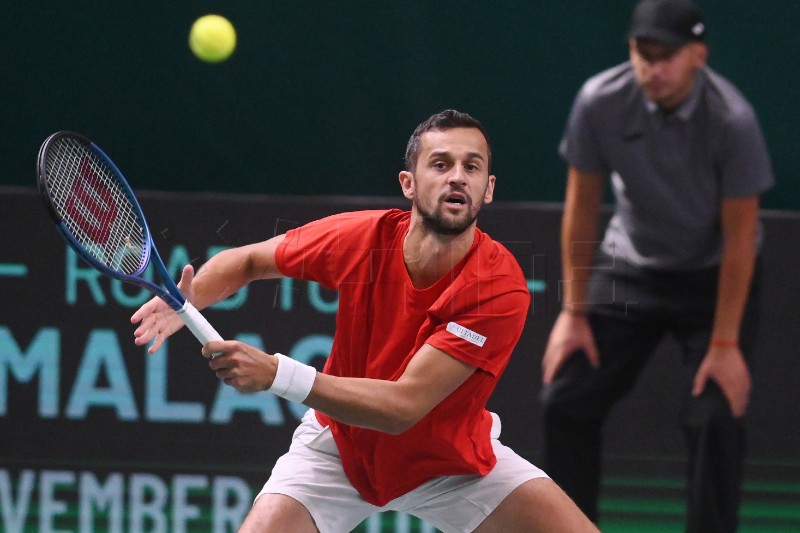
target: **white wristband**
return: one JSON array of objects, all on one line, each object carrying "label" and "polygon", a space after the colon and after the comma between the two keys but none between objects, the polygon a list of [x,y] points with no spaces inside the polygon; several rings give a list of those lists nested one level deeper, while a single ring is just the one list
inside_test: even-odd
[{"label": "white wristband", "polygon": [[269,391],[281,397],[293,402],[302,403],[307,397],[310,392],[316,377],[317,372],[315,368],[301,363],[284,355],[279,353],[274,354],[278,359],[278,368],[274,379]]}]

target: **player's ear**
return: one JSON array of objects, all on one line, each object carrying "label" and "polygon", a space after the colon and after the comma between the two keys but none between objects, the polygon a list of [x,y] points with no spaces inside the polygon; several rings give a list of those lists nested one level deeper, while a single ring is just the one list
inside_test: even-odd
[{"label": "player's ear", "polygon": [[399,180],[404,196],[408,199],[413,199],[414,195],[414,182],[413,173],[406,171],[401,171],[399,174]]},{"label": "player's ear", "polygon": [[491,203],[493,199],[493,194],[496,181],[496,175],[490,175],[488,181],[486,189],[484,196],[484,203],[487,204]]},{"label": "player's ear", "polygon": [[694,43],[695,47],[695,63],[697,68],[703,68],[707,64],[708,58],[708,46],[704,43]]},{"label": "player's ear", "polygon": [[629,55],[632,56],[636,53],[637,49],[637,44],[636,39],[630,38],[629,40],[628,38],[628,43]]}]

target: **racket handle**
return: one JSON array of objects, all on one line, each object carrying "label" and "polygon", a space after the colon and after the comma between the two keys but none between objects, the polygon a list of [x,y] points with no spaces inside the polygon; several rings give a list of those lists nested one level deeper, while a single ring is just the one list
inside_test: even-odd
[{"label": "racket handle", "polygon": [[222,340],[221,336],[197,309],[187,300],[186,300],[183,306],[177,313],[187,327],[201,343],[204,345],[213,340]]}]

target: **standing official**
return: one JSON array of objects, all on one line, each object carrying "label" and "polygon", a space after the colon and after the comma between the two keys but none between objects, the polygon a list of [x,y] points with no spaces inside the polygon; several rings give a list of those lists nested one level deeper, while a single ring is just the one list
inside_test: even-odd
[{"label": "standing official", "polygon": [[[612,406],[632,389],[643,368],[664,336],[673,335],[681,349],[684,385],[681,418],[689,454],[688,532],[730,532],[736,530],[746,446],[744,420],[751,388],[751,368],[756,327],[757,259],[762,235],[759,220],[759,195],[774,184],[770,160],[754,110],[734,85],[707,66],[706,28],[701,10],[689,0],[642,0],[633,11],[629,35],[629,61],[599,73],[586,82],[576,97],[559,150],[568,165],[566,201],[562,224],[563,308],[551,333],[543,360],[546,449],[545,469],[593,520],[597,521],[602,455],[602,428]],[[597,248],[600,209],[606,179],[610,179],[615,200],[614,213]]]}]

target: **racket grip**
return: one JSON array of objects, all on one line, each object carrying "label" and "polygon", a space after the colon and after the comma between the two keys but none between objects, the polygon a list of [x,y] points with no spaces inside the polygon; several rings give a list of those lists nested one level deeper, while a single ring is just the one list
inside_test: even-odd
[{"label": "racket grip", "polygon": [[221,336],[197,309],[187,300],[186,300],[183,306],[177,313],[187,327],[201,343],[204,345],[213,340],[222,340]]}]

